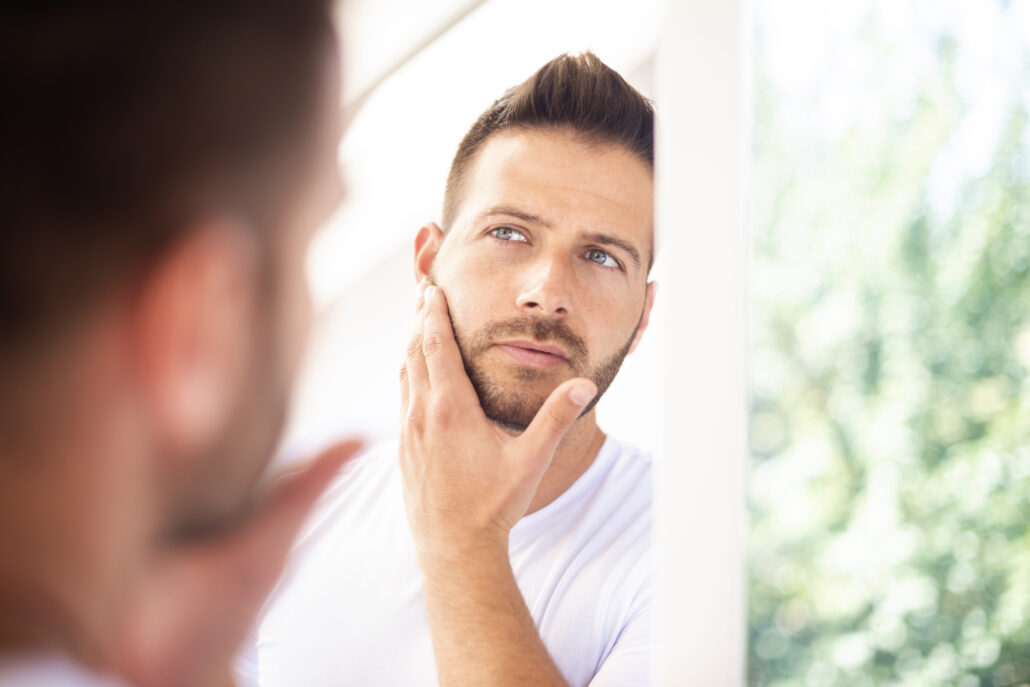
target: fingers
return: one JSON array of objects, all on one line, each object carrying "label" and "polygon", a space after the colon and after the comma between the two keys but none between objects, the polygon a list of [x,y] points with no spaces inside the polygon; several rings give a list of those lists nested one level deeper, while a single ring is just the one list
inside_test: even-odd
[{"label": "fingers", "polygon": [[459,350],[456,343],[445,297],[439,287],[429,286],[425,293],[425,303],[423,308],[424,326],[422,349],[430,383],[434,389],[442,389],[459,384],[464,380],[463,386],[471,386],[467,379]]},{"label": "fingers", "polygon": [[401,365],[399,376],[401,398],[400,407],[400,415],[401,419],[405,418],[408,412],[410,392],[410,389],[406,363]]},{"label": "fingers", "polygon": [[407,348],[405,363],[401,371],[402,385],[401,404],[402,436],[406,427],[420,433],[430,422],[446,423],[458,414],[478,408],[478,400],[467,377],[455,339],[444,295],[438,287],[427,286],[420,301],[414,324],[414,331]]},{"label": "fingers", "polygon": [[423,305],[416,314],[411,338],[408,343],[405,356],[404,371],[408,387],[408,393],[407,398],[409,402],[418,400],[421,394],[429,388],[430,380],[423,351],[424,323],[424,314],[425,310]]},{"label": "fingers", "polygon": [[519,446],[520,457],[527,462],[527,467],[538,470],[540,475],[547,469],[562,438],[596,394],[596,386],[587,379],[577,378],[563,383],[553,391],[540,409],[527,429],[516,441]]}]

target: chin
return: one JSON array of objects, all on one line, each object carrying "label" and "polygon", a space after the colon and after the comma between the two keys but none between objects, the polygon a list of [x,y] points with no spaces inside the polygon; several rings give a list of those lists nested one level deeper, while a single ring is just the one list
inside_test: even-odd
[{"label": "chin", "polygon": [[247,495],[236,495],[231,499],[226,499],[218,503],[192,504],[172,522],[165,538],[170,544],[182,544],[208,539],[230,529],[239,522],[250,509],[252,502],[252,496],[249,492]]},{"label": "chin", "polygon": [[462,354],[466,372],[476,392],[485,415],[496,425],[510,434],[518,434],[526,429],[549,396],[560,384],[574,376],[573,371],[567,366],[543,368],[523,366],[482,354],[474,357],[471,364],[463,349]]},{"label": "chin", "polygon": [[561,380],[544,383],[538,379],[535,384],[528,384],[524,381],[512,381],[502,382],[491,379],[484,380],[480,379],[472,383],[476,391],[485,414],[492,422],[509,432],[520,433],[526,429],[551,393]]}]

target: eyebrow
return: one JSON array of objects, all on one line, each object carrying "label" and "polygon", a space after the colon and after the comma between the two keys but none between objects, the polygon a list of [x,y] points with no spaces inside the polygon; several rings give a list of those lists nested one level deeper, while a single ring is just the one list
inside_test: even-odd
[{"label": "eyebrow", "polygon": [[[488,217],[496,215],[504,215],[513,217],[528,223],[540,225],[551,229],[551,225],[540,217],[508,205],[501,205],[489,208],[476,216],[473,222],[477,224]],[[629,255],[638,270],[641,266],[641,260],[639,252],[632,244],[627,241],[603,232],[592,232],[582,236],[587,240],[601,245],[615,247],[620,249]]]},{"label": "eyebrow", "polygon": [[538,216],[521,210],[513,206],[503,205],[490,207],[475,217],[474,223],[477,224],[489,216],[500,215],[505,215],[514,217],[528,223],[537,224],[551,229],[551,225]]}]

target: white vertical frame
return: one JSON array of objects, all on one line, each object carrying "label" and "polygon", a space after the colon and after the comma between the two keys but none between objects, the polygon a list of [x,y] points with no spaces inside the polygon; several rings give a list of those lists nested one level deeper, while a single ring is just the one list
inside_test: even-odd
[{"label": "white vertical frame", "polygon": [[655,483],[655,533],[658,557],[656,684],[667,686],[735,687],[744,684],[746,628],[746,459],[747,455],[746,298],[745,180],[750,150],[750,18],[747,0],[667,0],[657,63],[656,221],[664,266],[658,301],[662,326],[662,399],[663,432]]}]

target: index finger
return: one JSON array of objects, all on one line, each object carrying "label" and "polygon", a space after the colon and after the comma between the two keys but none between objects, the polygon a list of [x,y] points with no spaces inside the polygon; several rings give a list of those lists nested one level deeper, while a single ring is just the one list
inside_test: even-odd
[{"label": "index finger", "polygon": [[436,286],[429,286],[425,293],[423,342],[422,346],[432,388],[438,390],[457,385],[467,387],[471,392],[471,384],[468,380],[454,334],[445,297],[442,291]]}]

